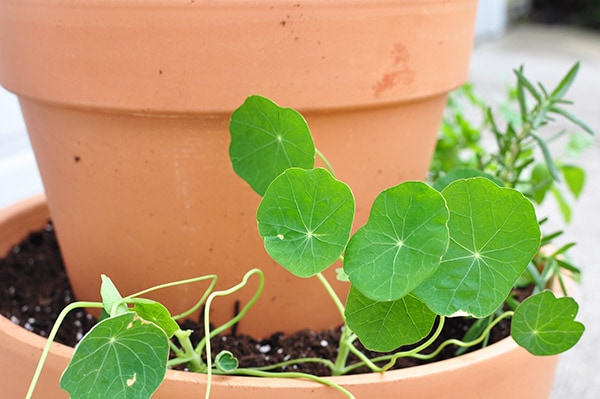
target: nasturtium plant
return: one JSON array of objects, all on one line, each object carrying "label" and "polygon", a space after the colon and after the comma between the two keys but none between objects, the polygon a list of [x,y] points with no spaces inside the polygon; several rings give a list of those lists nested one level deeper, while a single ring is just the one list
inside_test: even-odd
[{"label": "nasturtium plant", "polygon": [[356,232],[348,244],[344,264],[344,270],[353,286],[369,299],[382,301],[391,301],[400,299],[417,287],[434,273],[448,247],[448,211],[444,199],[439,192],[421,182],[406,182],[382,192],[375,200],[367,223]]},{"label": "nasturtium plant", "polygon": [[541,234],[533,205],[519,192],[513,189],[500,187],[486,178],[477,177],[453,182],[442,191],[450,212],[449,226],[450,236],[449,248],[435,274],[413,292],[439,315],[449,316],[458,315],[469,315],[480,318],[491,314],[499,308],[539,248],[541,239]]},{"label": "nasturtium plant", "polygon": [[[298,278],[317,277],[337,308],[344,323],[335,359],[305,359],[328,367],[334,377],[364,366],[375,372],[384,372],[402,355],[430,359],[451,343],[465,350],[486,341],[492,328],[504,318],[513,317],[512,334],[516,342],[535,355],[552,355],[568,349],[578,341],[585,328],[575,320],[578,305],[570,298],[557,298],[546,290],[518,304],[508,298],[513,287],[528,273],[540,275],[535,289],[544,289],[549,281],[532,261],[539,252],[541,235],[534,207],[523,194],[498,176],[466,169],[448,173],[433,187],[421,182],[408,181],[382,191],[373,202],[368,222],[351,235],[356,203],[351,188],[335,177],[323,155],[315,147],[306,122],[298,112],[280,107],[264,97],[252,96],[232,115],[230,156],[234,170],[263,198],[257,210],[257,228],[269,255]],[[207,373],[206,399],[210,397],[211,374],[232,374],[304,378],[331,386],[353,399],[352,393],[328,379],[297,372],[279,374],[275,371],[304,361],[298,358],[258,369],[241,368],[232,352],[222,351],[212,358],[211,338],[237,324],[261,295],[265,275],[258,269],[252,269],[233,287],[215,292],[217,276],[210,275],[157,286],[123,298],[108,276],[102,276],[102,302],[68,304],[49,336],[54,338],[57,327],[69,311],[79,306],[102,308],[106,316],[82,340],[60,382],[73,398],[149,398],[163,380],[167,367],[185,364],[190,370]],[[204,280],[212,281],[194,308],[173,317],[162,304],[138,297],[154,290]],[[228,322],[213,328],[210,323],[211,301],[242,289],[253,274],[259,276],[259,285],[251,299]],[[437,343],[447,317],[468,316],[478,319],[465,336]],[[192,330],[180,330],[177,320],[204,306],[205,335],[195,347],[191,341]],[[344,267],[338,270],[339,283],[349,285],[345,304],[322,272],[341,260]],[[583,180],[579,170],[563,169],[572,193],[578,195]],[[393,353],[370,358],[359,350],[357,339],[369,350]],[[314,168],[315,153],[329,169]],[[555,259],[557,265],[573,270],[566,262]],[[32,381],[32,388],[42,369],[39,365]],[[350,354],[359,361],[349,365]],[[556,258],[568,245],[555,251]],[[542,182],[547,171],[538,176]]]},{"label": "nasturtium plant", "polygon": [[168,339],[164,331],[155,325],[142,319],[135,312],[128,312],[104,320],[96,324],[76,348],[72,360],[60,379],[60,386],[74,398],[112,398],[135,399],[149,398],[164,379],[169,351]]},{"label": "nasturtium plant", "polygon": [[257,212],[258,227],[259,233],[264,240],[265,247],[270,256],[295,275],[301,277],[311,277],[329,267],[343,253],[351,231],[354,213],[354,198],[350,189],[346,184],[334,178],[327,170],[319,168],[310,170],[290,168],[275,179],[268,188]]},{"label": "nasturtium plant", "polygon": [[511,328],[511,334],[515,341],[534,355],[545,356],[559,354],[569,349],[577,343],[585,329],[583,324],[574,320],[578,310],[578,304],[571,298],[567,297],[557,298],[551,291],[544,291],[524,300],[516,309],[513,318]]},{"label": "nasturtium plant", "polygon": [[295,167],[310,169],[314,166],[315,158],[315,148],[309,128],[303,116],[293,109],[279,107],[270,100],[259,96],[251,96],[232,114],[230,125],[231,141],[229,151],[232,165],[236,173],[241,177],[260,195],[264,194],[271,181],[288,168]]}]

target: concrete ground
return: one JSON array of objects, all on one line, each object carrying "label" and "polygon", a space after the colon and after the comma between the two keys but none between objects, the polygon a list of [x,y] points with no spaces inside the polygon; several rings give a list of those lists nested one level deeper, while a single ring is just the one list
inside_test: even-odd
[{"label": "concrete ground", "polygon": [[[477,42],[471,64],[471,79],[474,83],[477,91],[490,100],[502,95],[506,84],[513,82],[512,70],[522,64],[526,66],[526,73],[531,79],[544,82],[549,86],[555,84],[574,62],[581,61],[580,73],[568,97],[576,103],[572,110],[600,134],[600,103],[598,99],[600,91],[600,33],[564,28],[533,26],[517,26],[510,28],[504,36],[496,39]],[[595,137],[592,147],[585,153],[581,161],[587,171],[588,180],[586,190],[574,207],[572,223],[566,227],[565,241],[577,241],[578,245],[572,251],[573,262],[581,266],[584,273],[583,284],[577,288],[575,295],[580,301],[581,309],[579,318],[586,326],[586,331],[580,344],[569,352],[561,356],[552,399],[576,398],[581,399],[599,398],[600,381],[595,372],[600,369],[600,357],[594,343],[600,341],[600,313],[594,306],[600,302],[600,289],[594,289],[594,283],[600,283],[600,203],[600,139]],[[15,98],[0,88],[0,208],[43,190]],[[541,213],[551,215],[555,228],[563,228],[556,210],[552,206],[543,208]]]}]

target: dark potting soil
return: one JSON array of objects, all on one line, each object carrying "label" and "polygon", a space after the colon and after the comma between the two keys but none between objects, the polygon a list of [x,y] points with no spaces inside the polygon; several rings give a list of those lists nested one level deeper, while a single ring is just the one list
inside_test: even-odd
[{"label": "dark potting soil", "polygon": [[[33,232],[0,260],[0,312],[3,316],[29,330],[43,336],[47,336],[61,310],[68,304],[76,300],[66,274],[52,224],[48,223],[43,229]],[[316,357],[334,360],[337,354],[336,348],[340,335],[340,328],[321,331],[302,331],[288,336],[278,333],[266,339],[257,339],[239,334],[220,335],[212,340],[214,354],[222,350],[229,350],[238,358],[241,367],[258,367],[298,358]],[[82,310],[77,310],[68,315],[55,340],[67,345],[74,346],[97,321],[91,315]],[[461,338],[472,323],[470,319],[458,318],[447,319],[439,342],[452,338]],[[323,376],[329,374],[329,370],[324,366],[314,363],[292,366],[286,370],[300,371]],[[510,324],[506,319],[492,330],[489,343],[493,343],[509,335]],[[204,335],[202,324],[192,320],[181,322],[183,329],[194,329],[193,340],[197,343]],[[415,359],[401,358],[394,368],[400,368],[418,365],[425,362]],[[435,360],[453,357],[457,347],[449,346]],[[364,354],[372,358],[382,354],[364,350]],[[363,372],[368,370],[359,369],[355,372]],[[359,349],[364,349],[358,342]]]}]

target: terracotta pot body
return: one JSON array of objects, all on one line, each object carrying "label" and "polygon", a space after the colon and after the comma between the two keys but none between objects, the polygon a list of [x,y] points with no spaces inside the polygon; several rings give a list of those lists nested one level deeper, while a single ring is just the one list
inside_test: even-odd
[{"label": "terracotta pot body", "polygon": [[[408,179],[425,178],[448,92],[466,81],[473,36],[476,0],[430,0],[403,2],[388,0],[197,0],[93,0],[82,2],[67,0],[0,1],[0,83],[18,95],[69,274],[79,299],[97,299],[101,272],[112,277],[125,295],[167,281],[212,273],[220,275],[219,288],[231,287],[249,268],[262,267],[267,278],[266,292],[246,320],[257,319],[253,327],[242,321],[239,331],[261,336],[280,330],[290,332],[304,327],[327,328],[341,322],[337,310],[317,281],[295,279],[266,256],[256,230],[255,211],[260,198],[234,174],[228,159],[228,121],[231,113],[250,94],[261,94],[303,113],[311,126],[319,149],[330,159],[338,176],[353,188],[357,201],[357,227],[365,221],[373,199],[382,190]],[[197,300],[199,288],[174,290],[155,296],[174,312],[181,312]],[[232,316],[234,300],[246,300],[252,293],[250,288],[217,306],[212,317],[218,323]],[[284,320],[276,316],[283,313],[295,315]]]},{"label": "terracotta pot body", "polygon": [[[477,398],[496,399],[516,398],[547,399],[551,390],[557,357],[535,357],[516,345],[512,339],[507,338],[487,348],[456,358],[423,366],[381,374],[370,374],[330,378],[351,391],[358,399],[379,398],[437,399],[450,398],[473,399]],[[46,340],[14,324],[4,317],[0,317],[0,398],[23,398]],[[280,398],[293,399],[332,399],[345,397],[330,388],[308,381],[266,378],[231,377],[214,376],[211,399],[229,399],[233,398],[256,399]],[[4,254],[13,245],[19,242],[30,231],[42,226],[48,218],[48,210],[42,196],[0,211],[0,253]],[[206,375],[172,371],[168,371],[167,378],[153,397],[160,399],[174,398],[189,399],[203,397],[206,387]],[[67,398],[66,393],[58,388],[58,381],[72,354],[72,349],[60,344],[54,344],[37,390],[37,398]]]}]

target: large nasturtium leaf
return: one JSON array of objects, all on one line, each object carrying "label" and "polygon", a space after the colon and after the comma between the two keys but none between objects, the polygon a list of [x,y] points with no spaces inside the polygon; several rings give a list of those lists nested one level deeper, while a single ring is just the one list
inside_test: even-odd
[{"label": "large nasturtium leaf", "polygon": [[313,168],[315,160],[315,148],[309,128],[303,116],[293,109],[280,107],[268,99],[258,96],[252,96],[247,98],[243,105],[233,112],[229,126],[231,137],[229,152],[234,171],[249,184],[259,195],[263,195],[272,180],[288,168],[297,167],[309,169]]},{"label": "large nasturtium leaf", "polygon": [[382,352],[392,351],[403,345],[412,344],[426,337],[430,333],[437,315],[430,310],[417,298],[410,294],[398,300],[382,302],[370,300],[352,287],[347,298],[345,316],[348,326],[359,338],[365,347],[371,350]]},{"label": "large nasturtium leaf", "polygon": [[310,277],[324,270],[338,259],[347,244],[352,225],[354,213],[354,197],[349,187],[344,183],[336,179],[327,171],[321,168],[309,170],[290,168],[274,180],[266,192],[257,212],[258,228],[260,236],[264,239],[265,247],[271,257],[295,275],[301,277]]},{"label": "large nasturtium leaf", "polygon": [[170,313],[166,307],[160,303],[152,300],[138,298],[132,310],[139,315],[142,319],[153,323],[164,330],[168,338],[170,338],[179,330],[179,326],[175,320],[171,317]]},{"label": "large nasturtium leaf", "polygon": [[344,269],[354,287],[371,300],[390,301],[402,298],[433,274],[437,268],[448,246],[448,212],[443,197],[438,192],[422,182],[406,182],[382,192],[375,200],[367,223],[353,235],[345,252]]},{"label": "large nasturtium leaf", "polygon": [[441,315],[449,316],[465,314],[483,318],[495,311],[504,301],[513,286],[539,248],[541,235],[533,205],[518,191],[508,188],[502,188],[485,178],[473,178],[452,182],[442,193],[446,200],[450,213],[449,223],[450,243],[449,248],[435,274],[413,292],[426,303],[429,308]]},{"label": "large nasturtium leaf", "polygon": [[541,356],[558,354],[571,348],[578,342],[585,329],[582,323],[573,320],[579,310],[576,301],[569,297],[556,298],[552,292],[545,291],[528,298],[518,306],[512,319],[511,334],[514,340],[532,354]]},{"label": "large nasturtium leaf", "polygon": [[69,393],[72,398],[100,399],[109,398],[138,399],[149,398],[164,379],[169,351],[168,339],[163,330],[153,324],[143,320],[132,311],[102,321],[93,327],[76,348],[71,362],[61,377],[60,386]]}]

